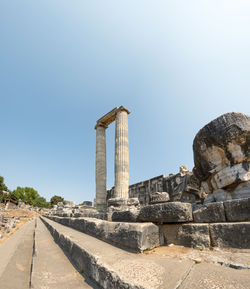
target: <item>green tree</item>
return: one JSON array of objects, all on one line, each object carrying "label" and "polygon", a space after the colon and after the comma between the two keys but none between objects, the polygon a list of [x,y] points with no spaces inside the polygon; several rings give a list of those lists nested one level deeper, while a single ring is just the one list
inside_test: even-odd
[{"label": "green tree", "polygon": [[8,187],[4,184],[4,177],[0,176],[0,192],[4,191],[8,191]]},{"label": "green tree", "polygon": [[33,188],[29,187],[25,187],[24,189],[25,193],[24,196],[25,202],[31,205],[35,204],[34,203],[34,200],[39,197],[39,195],[37,191]]},{"label": "green tree", "polygon": [[17,189],[13,191],[10,195],[11,198],[18,201],[18,200],[25,201],[25,188],[19,187],[17,187]]},{"label": "green tree", "polygon": [[63,202],[64,200],[65,199],[60,196],[54,195],[50,200],[51,206],[55,205],[59,202]]},{"label": "green tree", "polygon": [[49,208],[50,207],[50,203],[46,201],[47,200],[43,197],[39,196],[33,201],[33,206],[45,208]]}]

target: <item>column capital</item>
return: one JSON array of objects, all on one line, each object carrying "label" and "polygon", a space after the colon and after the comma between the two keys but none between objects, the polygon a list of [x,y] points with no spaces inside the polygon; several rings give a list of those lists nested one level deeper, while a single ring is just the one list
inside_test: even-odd
[{"label": "column capital", "polygon": [[97,129],[98,127],[102,127],[106,129],[109,127],[105,124],[105,123],[97,121],[96,125],[95,125],[94,129]]},{"label": "column capital", "polygon": [[117,110],[116,113],[120,112],[121,111],[126,111],[128,115],[129,113],[130,115],[130,111],[126,108],[124,106],[120,106]]}]

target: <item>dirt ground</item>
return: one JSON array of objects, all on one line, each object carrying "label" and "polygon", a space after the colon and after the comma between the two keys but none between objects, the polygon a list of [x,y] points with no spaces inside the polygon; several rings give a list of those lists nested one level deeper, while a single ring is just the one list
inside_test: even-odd
[{"label": "dirt ground", "polygon": [[187,259],[195,261],[195,263],[215,263],[225,266],[242,269],[250,269],[250,249],[245,249],[223,248],[213,248],[197,249],[189,248],[181,246],[176,246],[172,244],[168,246],[162,246],[149,251],[145,252],[147,254],[151,254],[160,258],[168,257],[180,259]]},{"label": "dirt ground", "polygon": [[[4,215],[5,218],[10,218],[14,217],[19,219],[16,223],[16,224],[15,228],[12,228],[9,233],[5,234],[1,240],[0,238],[0,244],[4,242],[7,239],[15,232],[21,227],[28,221],[33,218],[36,217],[40,216],[40,214],[36,212],[28,210],[17,209],[15,210],[1,211],[0,213]],[[3,231],[3,228],[0,227],[0,233],[4,232]]]}]

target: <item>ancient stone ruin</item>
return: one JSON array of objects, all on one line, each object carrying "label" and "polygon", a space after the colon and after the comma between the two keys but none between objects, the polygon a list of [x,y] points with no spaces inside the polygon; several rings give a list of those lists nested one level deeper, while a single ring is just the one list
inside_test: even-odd
[{"label": "ancient stone ruin", "polygon": [[[139,253],[163,246],[181,246],[201,249],[194,252],[204,252],[209,255],[204,275],[198,268],[195,274],[190,273],[194,281],[197,275],[206,280],[211,260],[213,260],[213,277],[219,269],[220,275],[225,273],[218,268],[214,269],[214,263],[238,269],[250,269],[250,265],[230,261],[233,256],[230,250],[230,259],[225,260],[225,250],[219,259],[214,255],[217,250],[250,249],[250,172],[249,168],[250,122],[250,117],[240,113],[229,113],[221,116],[211,122],[199,131],[194,140],[193,147],[195,168],[190,172],[185,165],[180,167],[179,173],[159,176],[129,186],[127,116],[129,112],[123,107],[113,109],[113,110],[97,121],[96,176],[96,206],[77,206],[72,202],[58,203],[48,215],[42,220],[61,247],[67,252],[80,268],[84,268],[84,272],[104,288],[173,288],[178,288],[183,277],[172,287],[169,282],[167,286],[163,281],[160,267],[153,273],[152,269],[159,265],[158,262],[164,262],[164,276],[168,276],[172,268],[176,268],[181,276],[184,268],[179,258],[178,263],[173,264],[173,259],[155,259],[146,276],[154,274],[158,277],[151,284],[147,277],[144,283],[141,278],[148,260],[137,258],[134,254],[132,259],[127,260],[128,255],[123,255],[123,250]],[[126,279],[117,266],[111,266],[96,259],[96,247],[93,252],[64,234],[66,225],[71,230],[69,234],[84,233],[113,246],[112,252],[122,265],[125,259],[127,264],[121,268],[123,272],[131,268]],[[115,186],[109,190],[106,189],[106,167],[105,128],[116,119]],[[140,262],[144,266],[138,271],[140,278],[130,278],[138,263],[133,267],[134,262]],[[230,271],[217,288],[224,288],[228,278],[235,280]],[[240,283],[244,282],[248,284],[244,288],[248,288],[249,280],[243,274]],[[196,288],[210,288],[217,283],[213,280],[209,287],[206,284]],[[109,249],[100,244],[104,251]],[[105,254],[101,249],[98,256]],[[134,287],[135,282],[141,286]],[[189,271],[194,268],[190,264]],[[123,249],[119,252],[116,247]],[[171,264],[171,268],[167,264]]]},{"label": "ancient stone ruin", "polygon": [[115,185],[114,194],[112,202],[122,202],[122,200],[126,200],[128,197],[129,175],[129,159],[128,136],[128,115],[130,111],[121,105],[119,108],[115,108],[105,115],[98,120],[95,127],[96,131],[96,201],[96,206],[99,211],[105,211],[107,206],[106,197],[107,193],[106,184],[106,136],[105,131],[109,124],[116,120],[115,137]]},{"label": "ancient stone ruin", "polygon": [[208,196],[208,201],[220,201],[243,198],[250,197],[250,174],[249,170],[250,154],[250,117],[240,113],[227,113],[212,121],[199,131],[194,140],[193,146],[194,154],[194,160],[195,166],[193,171],[200,183],[202,188]]},{"label": "ancient stone ruin", "polygon": [[[41,216],[30,220],[16,233],[15,247],[11,242],[7,245],[10,251],[7,263],[5,257],[6,246],[0,247],[0,254],[4,264],[9,264],[4,271],[0,269],[0,284],[9,284],[6,288],[94,288],[117,289],[136,289],[233,288],[249,288],[250,280],[249,270],[250,246],[250,175],[249,165],[250,117],[240,113],[229,113],[219,117],[208,124],[198,132],[193,143],[195,168],[190,172],[186,166],[181,166],[177,174],[162,175],[129,186],[128,117],[129,111],[122,106],[112,110],[97,121],[96,127],[96,197],[94,205],[87,201],[79,205],[72,201],[60,202]],[[115,172],[115,185],[109,191],[106,187],[106,150],[105,131],[109,124],[116,119]],[[0,214],[0,234],[5,238],[18,223],[17,219],[7,218],[6,209],[2,209],[5,215]],[[77,273],[75,268],[96,283],[93,287],[89,287],[90,283],[86,284]],[[17,268],[19,281],[17,287],[12,281],[13,275],[9,268]],[[67,256],[74,265],[70,267]],[[20,285],[25,280],[27,287]],[[57,244],[62,248],[64,253],[58,248]],[[18,254],[13,253],[19,248]]]},{"label": "ancient stone ruin", "polygon": [[[116,244],[122,247],[132,247],[136,251],[141,251],[146,248],[151,249],[157,246],[171,243],[193,247],[225,247],[250,248],[250,172],[249,167],[250,117],[240,113],[228,113],[219,117],[208,124],[198,132],[194,140],[193,147],[195,167],[191,173],[186,166],[181,166],[178,174],[166,176],[163,175],[129,186],[128,149],[128,110],[122,106],[112,110],[97,121],[96,128],[96,208],[84,206],[80,207],[73,204],[58,204],[50,218],[78,229],[84,232]],[[109,124],[116,119],[115,174],[115,185],[111,190],[106,190],[106,154],[105,131]],[[133,222],[133,232],[144,230],[151,234],[157,234],[158,239],[153,238],[147,245],[132,246],[133,240],[122,240],[120,229],[129,233]],[[95,219],[86,219],[87,216]],[[119,229],[116,229],[119,222]]]}]

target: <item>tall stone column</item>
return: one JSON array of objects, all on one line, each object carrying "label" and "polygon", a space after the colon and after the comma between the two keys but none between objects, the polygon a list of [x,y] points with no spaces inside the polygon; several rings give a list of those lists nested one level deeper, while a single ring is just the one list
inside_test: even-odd
[{"label": "tall stone column", "polygon": [[95,128],[96,130],[96,206],[97,210],[101,211],[105,211],[106,209],[106,175],[107,177],[106,168],[106,126],[102,124],[97,124]]},{"label": "tall stone column", "polygon": [[115,143],[115,187],[114,198],[119,198],[128,199],[129,197],[129,154],[128,131],[128,117],[129,111],[123,107],[120,107],[116,115]]}]

